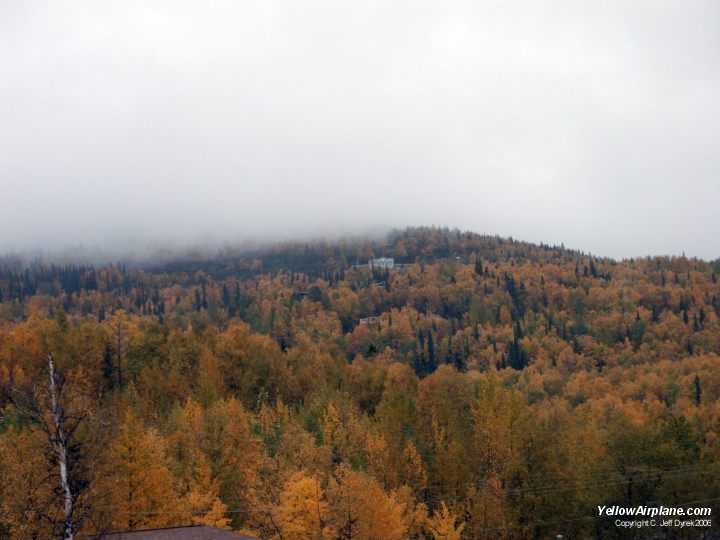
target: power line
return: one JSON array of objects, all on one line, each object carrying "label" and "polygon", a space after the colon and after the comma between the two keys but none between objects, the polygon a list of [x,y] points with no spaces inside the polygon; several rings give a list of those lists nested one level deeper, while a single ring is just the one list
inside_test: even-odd
[{"label": "power line", "polygon": [[[704,469],[704,466],[695,466],[693,467],[651,471],[644,473],[632,474],[629,478],[605,481],[578,482],[573,485],[569,485],[565,487],[542,486],[523,488],[514,488],[506,490],[505,493],[533,493],[540,494],[586,488],[611,486],[616,485],[625,485],[638,481],[649,480],[656,476],[660,477],[671,478],[682,475],[696,475],[705,473],[712,474],[717,472]],[[572,483],[572,480],[567,481]]]},{"label": "power line", "polygon": [[[504,491],[504,494],[519,493],[537,493],[542,494],[556,492],[567,491],[579,488],[588,488],[628,484],[639,477],[635,476],[628,480],[621,480],[606,482],[600,482],[580,483],[572,486],[555,488],[551,486],[532,488],[518,488]],[[205,511],[183,510],[175,510],[173,511],[138,511],[130,512],[128,511],[118,512],[124,515],[162,515],[171,514],[184,515],[188,514],[193,515],[201,515],[206,513]],[[648,471],[646,474],[650,475],[661,474],[670,475],[691,474],[695,475],[704,473],[709,471],[701,470],[694,470],[702,466],[694,466],[674,469],[669,469],[653,472]],[[225,514],[230,514],[248,512],[248,509],[233,509],[222,512]],[[96,508],[99,510],[115,508],[112,506],[103,506]],[[440,499],[436,494],[432,499]]]},{"label": "power line", "polygon": [[563,480],[567,485],[562,486],[549,483],[543,485],[518,488],[512,488],[503,490],[503,494],[520,494],[524,493],[541,495],[547,493],[577,490],[610,486],[626,485],[638,481],[642,482],[657,477],[661,479],[672,478],[683,475],[716,474],[720,472],[709,469],[706,465],[695,465],[668,469],[659,469],[633,473],[629,478],[610,480],[592,480],[578,481],[571,479]]}]

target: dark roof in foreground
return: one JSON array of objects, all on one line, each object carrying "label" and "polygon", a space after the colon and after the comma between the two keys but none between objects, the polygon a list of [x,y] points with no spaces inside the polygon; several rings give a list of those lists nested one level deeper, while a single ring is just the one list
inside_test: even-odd
[{"label": "dark roof in foreground", "polygon": [[105,540],[259,540],[259,539],[239,534],[231,531],[207,526],[186,526],[180,527],[138,530],[134,531],[108,533],[99,538]]}]

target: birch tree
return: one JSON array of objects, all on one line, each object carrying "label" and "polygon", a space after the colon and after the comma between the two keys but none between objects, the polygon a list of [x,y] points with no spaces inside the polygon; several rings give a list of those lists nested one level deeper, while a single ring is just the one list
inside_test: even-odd
[{"label": "birch tree", "polygon": [[[71,385],[57,365],[53,353],[46,356],[45,380],[33,386],[30,392],[24,392],[17,388],[13,395],[13,403],[18,411],[33,422],[36,430],[42,433],[42,448],[36,451],[43,451],[46,471],[39,477],[52,488],[48,492],[50,499],[46,501],[44,509],[37,514],[40,519],[48,522],[56,539],[73,540],[89,513],[89,502],[87,496],[91,484],[85,437],[81,436],[81,430],[89,418],[91,410],[86,376],[81,372],[75,373]],[[27,488],[37,490],[42,487],[35,485]]]}]

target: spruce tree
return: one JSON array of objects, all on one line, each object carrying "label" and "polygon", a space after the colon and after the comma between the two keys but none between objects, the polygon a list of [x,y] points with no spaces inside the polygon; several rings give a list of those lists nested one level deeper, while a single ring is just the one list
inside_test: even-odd
[{"label": "spruce tree", "polygon": [[105,345],[105,348],[103,358],[102,374],[105,381],[105,386],[110,390],[112,390],[115,384],[114,374],[115,368],[113,358],[113,354],[112,349],[109,343]]},{"label": "spruce tree", "polygon": [[436,370],[437,366],[435,354],[435,350],[433,336],[431,331],[428,331],[428,337],[427,341],[428,351],[428,372],[432,373]]},{"label": "spruce tree", "polygon": [[474,270],[477,276],[478,275],[483,275],[483,267],[481,259],[479,258],[480,257],[476,258]]}]

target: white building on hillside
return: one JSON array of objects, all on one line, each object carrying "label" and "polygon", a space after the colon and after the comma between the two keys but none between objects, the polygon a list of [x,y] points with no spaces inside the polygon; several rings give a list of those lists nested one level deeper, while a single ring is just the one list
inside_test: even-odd
[{"label": "white building on hillside", "polygon": [[394,258],[382,257],[380,258],[373,258],[369,260],[368,265],[371,270],[376,269],[390,269],[394,268],[395,264],[394,262]]}]

